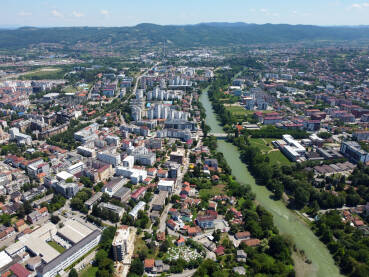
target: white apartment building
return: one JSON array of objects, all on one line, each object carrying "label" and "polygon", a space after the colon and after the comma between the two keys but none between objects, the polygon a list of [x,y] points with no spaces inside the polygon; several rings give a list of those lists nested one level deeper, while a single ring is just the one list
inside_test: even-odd
[{"label": "white apartment building", "polygon": [[97,159],[105,163],[111,164],[115,167],[119,166],[121,163],[121,157],[119,153],[112,153],[109,151],[105,151],[103,152],[98,152],[97,157]]}]

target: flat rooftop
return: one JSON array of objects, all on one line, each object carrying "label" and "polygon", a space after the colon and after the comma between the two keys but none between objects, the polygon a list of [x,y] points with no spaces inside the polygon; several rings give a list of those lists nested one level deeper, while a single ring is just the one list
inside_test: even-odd
[{"label": "flat rooftop", "polygon": [[23,236],[19,239],[21,240],[27,248],[29,250],[35,254],[41,256],[43,260],[47,263],[58,256],[60,253],[50,246],[46,241],[52,240],[52,237],[56,234],[57,230],[56,225],[50,222],[48,222],[42,226],[31,233]]},{"label": "flat rooftop", "polygon": [[74,244],[75,244],[82,240],[82,239],[86,237],[94,231],[92,230],[76,220],[69,219],[64,223],[64,227],[62,227],[59,231],[58,229],[58,234],[67,239]]}]

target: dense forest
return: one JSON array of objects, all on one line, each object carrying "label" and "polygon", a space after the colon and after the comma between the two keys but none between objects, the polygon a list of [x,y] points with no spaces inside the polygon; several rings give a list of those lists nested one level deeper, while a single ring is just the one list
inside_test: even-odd
[{"label": "dense forest", "polygon": [[111,46],[116,49],[134,49],[139,45],[142,47],[149,47],[154,45],[158,45],[164,41],[168,41],[168,47],[228,46],[233,45],[261,44],[266,43],[290,43],[299,42],[369,40],[369,28],[365,27],[356,28],[348,27],[324,27],[304,25],[270,24],[259,25],[255,24],[233,23],[204,23],[195,25],[176,26],[172,25],[168,26],[163,26],[151,24],[142,24],[132,27],[72,27],[50,28],[25,27],[13,30],[0,30],[0,49],[19,49],[42,43],[60,43],[65,46],[73,46],[80,42],[97,44],[102,47]]}]

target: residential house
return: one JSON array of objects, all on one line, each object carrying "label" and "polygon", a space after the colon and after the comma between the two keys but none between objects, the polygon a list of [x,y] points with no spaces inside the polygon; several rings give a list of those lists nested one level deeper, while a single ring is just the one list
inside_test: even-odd
[{"label": "residential house", "polygon": [[203,216],[198,216],[196,219],[197,224],[203,229],[209,229],[214,228],[214,216],[205,215]]}]

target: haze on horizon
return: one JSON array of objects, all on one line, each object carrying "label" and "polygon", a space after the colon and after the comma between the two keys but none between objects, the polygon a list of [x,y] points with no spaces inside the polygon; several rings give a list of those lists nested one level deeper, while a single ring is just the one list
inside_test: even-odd
[{"label": "haze on horizon", "polygon": [[316,0],[305,1],[287,0],[260,0],[256,3],[251,0],[188,0],[184,1],[172,0],[140,0],[136,1],[116,0],[107,0],[103,1],[93,0],[86,1],[66,0],[61,1],[53,0],[2,0],[0,6],[0,26],[37,26],[41,27],[62,26],[132,26],[144,22],[165,25],[174,25],[195,24],[203,22],[240,22],[261,24],[268,23],[304,24],[315,25],[369,25],[369,0],[326,0],[322,1]]}]

